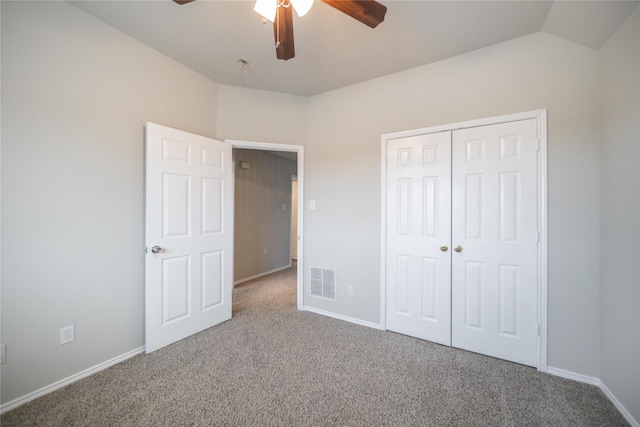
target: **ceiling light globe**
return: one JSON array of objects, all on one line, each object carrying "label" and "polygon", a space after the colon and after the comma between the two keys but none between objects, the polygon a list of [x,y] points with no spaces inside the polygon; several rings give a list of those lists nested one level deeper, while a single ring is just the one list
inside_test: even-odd
[{"label": "ceiling light globe", "polygon": [[301,17],[307,14],[307,12],[311,9],[314,0],[291,0],[291,2],[297,14]]},{"label": "ceiling light globe", "polygon": [[254,5],[254,10],[268,20],[274,22],[276,14],[276,10],[278,6],[278,0],[256,0],[255,7]]}]

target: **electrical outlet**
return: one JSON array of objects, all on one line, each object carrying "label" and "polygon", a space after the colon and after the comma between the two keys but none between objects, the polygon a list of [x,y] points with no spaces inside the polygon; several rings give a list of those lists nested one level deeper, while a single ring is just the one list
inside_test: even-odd
[{"label": "electrical outlet", "polygon": [[267,255],[267,250],[265,247],[263,250],[263,255]]},{"label": "electrical outlet", "polygon": [[353,296],[353,288],[352,286],[348,286],[347,289],[347,295],[349,296]]},{"label": "electrical outlet", "polygon": [[75,325],[71,325],[60,329],[60,344],[62,345],[66,344],[75,340]]},{"label": "electrical outlet", "polygon": [[6,362],[6,356],[7,346],[6,344],[2,344],[0,347],[0,364],[5,364]]}]

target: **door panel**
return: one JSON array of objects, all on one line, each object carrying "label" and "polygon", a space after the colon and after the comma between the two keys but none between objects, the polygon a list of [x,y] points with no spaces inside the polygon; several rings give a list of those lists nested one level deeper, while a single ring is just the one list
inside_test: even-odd
[{"label": "door panel", "polygon": [[537,196],[537,130],[536,119],[453,131],[452,211],[452,245],[461,247],[461,252],[452,252],[452,345],[461,348],[536,367],[538,361],[537,278],[537,247],[538,243]]},{"label": "door panel", "polygon": [[439,248],[450,243],[450,195],[451,133],[446,132],[391,140],[388,144],[387,189],[387,329],[444,344],[450,345],[450,252],[444,252]]},{"label": "door panel", "polygon": [[148,251],[146,257],[146,286],[145,335],[146,352],[150,352],[231,318],[233,219],[232,212],[231,145],[210,139],[154,124],[148,123],[146,127],[146,243]]},{"label": "door panel", "polygon": [[166,258],[162,260],[162,300],[163,304],[162,309],[162,326],[189,315],[190,309],[190,300],[189,295],[191,286],[190,273],[190,256],[173,258]]},{"label": "door panel", "polygon": [[224,261],[223,256],[223,251],[216,251],[202,254],[202,310],[213,308],[217,306],[223,302],[224,277],[223,272]]},{"label": "door panel", "polygon": [[217,234],[222,232],[222,223],[224,202],[223,197],[223,181],[219,179],[203,178],[202,181],[202,233],[204,236]]}]

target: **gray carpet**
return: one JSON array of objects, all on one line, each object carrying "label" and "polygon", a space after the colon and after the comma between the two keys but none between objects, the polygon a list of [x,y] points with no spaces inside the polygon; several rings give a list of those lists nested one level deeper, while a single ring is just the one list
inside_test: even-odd
[{"label": "gray carpet", "polygon": [[1,418],[2,426],[170,426],[186,425],[207,426],[531,426],[625,426],[626,422],[604,395],[595,387],[540,373],[528,367],[434,344],[394,333],[380,331],[295,309],[295,272],[290,269],[237,287],[234,292],[232,320],[148,355],[140,355],[6,413]]}]

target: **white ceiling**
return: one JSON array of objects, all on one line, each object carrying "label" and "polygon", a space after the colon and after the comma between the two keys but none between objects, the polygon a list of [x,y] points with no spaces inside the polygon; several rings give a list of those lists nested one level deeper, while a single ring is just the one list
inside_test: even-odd
[{"label": "white ceiling", "polygon": [[[539,31],[544,31],[598,50],[638,5],[638,1],[462,1],[379,0],[389,8],[384,22],[373,30],[324,3],[316,1],[310,12],[301,19],[294,14],[295,58],[287,61],[276,60],[272,24],[263,24],[259,15],[252,10],[254,1],[244,0],[200,0],[181,6],[170,0],[142,1],[83,0],[70,2],[79,8],[192,69],[221,84],[274,91],[298,95],[313,95],[359,82],[433,62]],[[242,70],[241,58],[249,62],[246,72]]]}]

